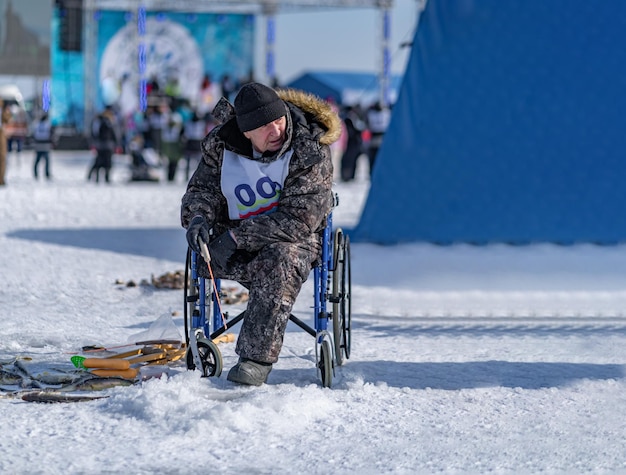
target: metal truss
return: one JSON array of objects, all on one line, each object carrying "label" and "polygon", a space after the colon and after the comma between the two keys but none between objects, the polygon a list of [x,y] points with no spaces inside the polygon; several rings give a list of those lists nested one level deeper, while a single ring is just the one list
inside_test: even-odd
[{"label": "metal truss", "polygon": [[[150,10],[197,12],[248,12],[252,13],[267,12],[276,13],[306,9],[325,10],[347,8],[391,8],[394,0],[179,0],[175,1],[169,0],[93,0],[94,7],[98,9],[117,10],[134,9],[140,7]],[[64,0],[70,3],[77,0]]]},{"label": "metal truss", "polygon": [[[82,7],[84,12],[83,21],[85,49],[86,53],[84,65],[85,85],[85,128],[95,113],[93,107],[97,93],[97,80],[94,60],[98,26],[93,13],[98,10],[120,10],[133,11],[142,8],[148,11],[174,11],[194,13],[247,13],[265,17],[268,28],[273,28],[274,18],[279,13],[302,11],[328,11],[342,9],[377,9],[381,14],[381,59],[379,69],[380,98],[383,104],[388,104],[387,95],[390,81],[388,37],[387,19],[395,0],[174,0],[56,0],[63,3],[65,7]],[[274,76],[273,67],[273,44],[268,42],[266,46],[266,74],[269,82]],[[425,3],[426,0],[416,0]]]}]

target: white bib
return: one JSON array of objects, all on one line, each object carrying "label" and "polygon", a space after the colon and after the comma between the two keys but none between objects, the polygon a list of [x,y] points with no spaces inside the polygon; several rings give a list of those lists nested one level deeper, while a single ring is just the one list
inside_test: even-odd
[{"label": "white bib", "polygon": [[276,210],[281,192],[289,170],[289,165],[293,150],[289,151],[271,163],[262,163],[239,155],[231,151],[224,150],[221,178],[221,188],[228,204],[229,218],[234,220],[245,219],[255,216],[270,213]]}]

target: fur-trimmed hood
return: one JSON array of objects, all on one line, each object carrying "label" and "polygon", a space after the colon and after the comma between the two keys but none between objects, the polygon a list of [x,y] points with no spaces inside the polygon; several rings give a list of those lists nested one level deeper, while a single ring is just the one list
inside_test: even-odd
[{"label": "fur-trimmed hood", "polygon": [[310,115],[312,120],[320,124],[325,131],[320,138],[320,143],[324,145],[329,145],[335,142],[340,138],[342,131],[342,125],[341,120],[329,103],[312,94],[303,91],[292,89],[279,89],[277,92],[280,98],[285,101],[291,103],[302,110],[306,114]]}]

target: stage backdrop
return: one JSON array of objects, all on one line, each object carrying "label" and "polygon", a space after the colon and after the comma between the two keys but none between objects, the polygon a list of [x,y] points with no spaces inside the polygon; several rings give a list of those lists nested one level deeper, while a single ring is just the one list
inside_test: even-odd
[{"label": "stage backdrop", "polygon": [[[156,77],[163,87],[170,78],[177,78],[182,96],[192,100],[197,96],[203,76],[208,73],[217,82],[225,73],[234,78],[247,77],[253,69],[254,16],[246,14],[206,14],[147,12],[144,23],[138,21],[138,11],[129,12],[117,11],[97,11],[94,16],[97,23],[97,43],[94,78],[98,82],[94,108],[100,111],[106,104],[117,103],[125,113],[139,108],[139,80]],[[52,24],[52,48],[51,55],[52,85],[51,116],[55,124],[75,125],[80,129],[84,121],[85,100],[85,32],[83,36],[83,49],[78,52],[60,50],[59,40],[59,10],[55,9]],[[140,62],[143,62],[144,72],[140,78]],[[140,43],[145,54],[140,55]]]}]

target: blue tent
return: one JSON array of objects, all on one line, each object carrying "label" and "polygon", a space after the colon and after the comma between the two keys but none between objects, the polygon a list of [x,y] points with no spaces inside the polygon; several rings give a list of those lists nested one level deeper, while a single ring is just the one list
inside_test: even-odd
[{"label": "blue tent", "polygon": [[[286,87],[298,89],[314,94],[325,99],[331,97],[337,104],[352,105],[359,103],[364,106],[368,106],[380,99],[380,93],[378,76],[374,73],[323,71],[305,72],[305,73],[288,83]],[[392,75],[390,79],[390,92],[392,102],[394,102],[402,79],[402,75]]]},{"label": "blue tent", "polygon": [[443,243],[466,242],[474,243],[589,242],[608,244],[626,241],[626,18],[626,0],[549,0],[430,0],[420,18],[405,75],[372,178],[371,189],[360,221],[351,239],[386,244],[419,241]]}]

